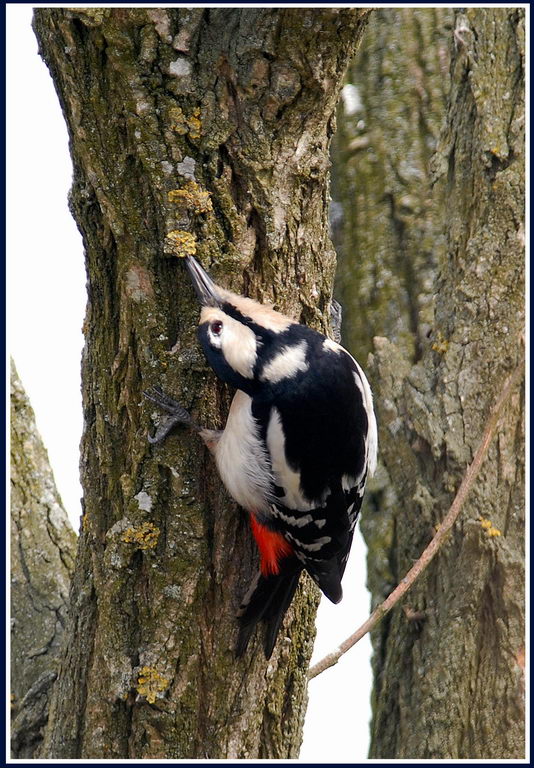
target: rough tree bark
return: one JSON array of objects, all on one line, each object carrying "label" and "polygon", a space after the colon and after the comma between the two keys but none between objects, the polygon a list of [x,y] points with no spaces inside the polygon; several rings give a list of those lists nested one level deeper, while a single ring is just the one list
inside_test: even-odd
[{"label": "rough tree bark", "polygon": [[[332,143],[333,238],[338,258],[336,294],[343,307],[343,344],[359,359],[365,361],[373,348],[373,336],[383,336],[394,342],[412,363],[422,355],[433,320],[433,299],[438,262],[444,251],[444,208],[432,193],[431,157],[436,150],[450,86],[449,47],[453,18],[452,9],[376,9],[371,16],[361,45],[348,70],[346,86],[338,107],[338,127]],[[361,519],[361,528],[368,547],[368,584],[372,597],[372,610],[385,599],[397,583],[393,544],[398,498],[379,451],[379,469],[369,484]],[[372,633],[374,672],[378,675],[381,668],[382,643],[388,632],[389,616]],[[381,400],[380,381],[374,383],[375,399]],[[375,709],[377,688],[372,696]]]},{"label": "rough tree bark", "polygon": [[432,294],[438,259],[444,248],[442,207],[432,198],[430,159],[437,146],[449,90],[448,51],[452,22],[452,9],[376,9],[372,15],[361,45],[348,70],[344,95],[339,104],[338,127],[333,142],[332,197],[334,201],[334,240],[339,262],[336,291],[344,310],[343,339],[364,358],[372,349],[372,338],[379,333],[401,345],[412,360],[420,357],[432,319]]},{"label": "rough tree bark", "polygon": [[306,672],[312,645],[317,591],[305,581],[272,660],[266,665],[257,643],[238,664],[233,657],[236,608],[257,565],[246,522],[224,493],[208,456],[195,437],[182,433],[152,452],[145,438],[154,414],[140,393],[150,385],[161,384],[208,426],[221,427],[231,394],[210,374],[195,339],[198,308],[180,262],[164,252],[168,232],[185,253],[191,248],[219,282],[274,305],[322,329],[327,326],[335,258],[326,231],[328,148],[334,125],[334,110],[346,66],[369,11],[348,9],[37,9],[34,25],[43,55],[52,73],[69,129],[74,171],[71,205],[85,243],[89,293],[83,362],[84,431],[81,466],[85,497],[83,523],[70,602],[71,621],[42,756],[57,758],[280,758],[297,756],[306,701]]},{"label": "rough tree bark", "polygon": [[[445,126],[432,163],[434,178],[434,208],[444,211],[445,253],[431,224],[423,249],[437,258],[438,274],[430,337],[415,333],[412,346],[393,332],[394,342],[376,339],[372,375],[378,408],[381,455],[397,493],[396,511],[383,559],[397,583],[424,548],[448,508],[483,431],[485,421],[507,374],[519,364],[524,318],[524,14],[520,9],[474,8],[455,12],[451,43],[450,91]],[[450,539],[403,604],[383,624],[375,664],[375,705],[370,756],[374,758],[479,759],[507,759],[524,757],[523,665],[524,661],[524,521],[523,392],[514,393],[482,471]],[[399,28],[410,49],[409,25],[402,30],[403,11],[388,11],[389,24],[378,29],[378,13],[370,26],[368,44],[381,33],[389,42]],[[413,86],[424,95],[428,90],[420,76],[429,48],[418,46]],[[402,302],[394,298],[394,310],[402,322]],[[406,148],[401,120],[399,146]],[[375,218],[365,230],[378,232]],[[431,12],[420,9],[419,29],[422,17]]]},{"label": "rough tree bark", "polygon": [[51,689],[57,676],[58,658],[65,625],[70,578],[74,567],[76,539],[56,489],[47,454],[37,431],[34,414],[12,362],[11,367],[11,522],[10,544],[11,564],[11,644],[12,758],[32,758],[42,739],[43,728],[47,721]]}]

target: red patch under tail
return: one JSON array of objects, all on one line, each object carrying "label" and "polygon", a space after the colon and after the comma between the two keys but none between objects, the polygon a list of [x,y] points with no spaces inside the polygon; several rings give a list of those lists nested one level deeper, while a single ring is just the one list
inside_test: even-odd
[{"label": "red patch under tail", "polygon": [[260,553],[260,569],[263,576],[275,575],[280,572],[280,562],[283,558],[292,554],[293,549],[283,536],[279,533],[272,531],[258,522],[253,513],[250,513],[250,520],[252,531]]}]

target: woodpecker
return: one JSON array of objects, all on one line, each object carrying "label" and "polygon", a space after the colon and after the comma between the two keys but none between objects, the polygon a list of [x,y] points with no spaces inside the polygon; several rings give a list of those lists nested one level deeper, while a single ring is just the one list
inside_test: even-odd
[{"label": "woodpecker", "polygon": [[185,262],[201,306],[198,337],[209,364],[219,378],[236,389],[224,431],[215,431],[198,426],[183,407],[157,387],[144,394],[170,415],[157,429],[150,442],[161,443],[177,423],[186,424],[198,433],[214,456],[222,480],[233,499],[249,514],[250,526],[260,554],[260,568],[241,605],[238,616],[240,627],[235,655],[243,655],[258,622],[264,625],[263,645],[266,658],[270,658],[284,616],[294,596],[302,571],[306,570],[328,599],[337,604],[342,598],[342,581],[367,478],[375,471],[377,452],[377,429],[370,386],[359,364],[341,345],[265,305],[216,285],[197,261],[190,255]]}]

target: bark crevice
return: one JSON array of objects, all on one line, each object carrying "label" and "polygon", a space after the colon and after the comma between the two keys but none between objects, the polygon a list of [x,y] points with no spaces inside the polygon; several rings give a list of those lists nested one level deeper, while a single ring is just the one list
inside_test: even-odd
[{"label": "bark crevice", "polygon": [[[174,230],[195,237],[196,256],[221,284],[312,320],[315,327],[327,328],[334,258],[326,227],[329,126],[345,68],[369,13],[359,9],[108,9],[36,9],[35,27],[42,52],[52,74],[67,122],[75,171],[71,205],[85,241],[88,281],[88,300],[82,373],[85,422],[81,464],[85,496],[83,525],[71,597],[70,638],[56,685],[55,703],[41,755],[56,758],[214,758],[297,757],[306,702],[306,669],[311,651],[317,591],[306,581],[288,618],[287,634],[267,666],[257,642],[244,661],[235,662],[236,608],[256,567],[256,555],[243,517],[230,502],[200,441],[182,429],[161,448],[150,448],[145,435],[152,430],[153,409],[141,393],[157,383],[183,403],[201,423],[211,427],[223,425],[232,393],[214,380],[195,339],[198,308],[181,262],[166,253],[165,235]],[[178,205],[168,193],[195,189],[208,194],[212,207],[199,213],[193,206]]]}]

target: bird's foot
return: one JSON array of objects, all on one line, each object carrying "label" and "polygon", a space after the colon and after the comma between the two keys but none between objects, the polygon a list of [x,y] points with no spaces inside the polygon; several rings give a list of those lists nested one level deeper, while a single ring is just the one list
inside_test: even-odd
[{"label": "bird's foot", "polygon": [[159,444],[163,442],[174,427],[181,423],[197,431],[200,429],[193,421],[189,413],[175,400],[169,396],[159,387],[153,387],[143,393],[145,397],[170,415],[157,428],[154,436],[148,435],[148,441],[152,444]]}]

